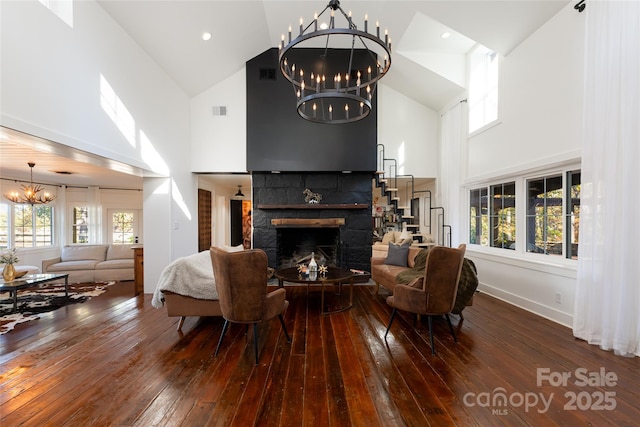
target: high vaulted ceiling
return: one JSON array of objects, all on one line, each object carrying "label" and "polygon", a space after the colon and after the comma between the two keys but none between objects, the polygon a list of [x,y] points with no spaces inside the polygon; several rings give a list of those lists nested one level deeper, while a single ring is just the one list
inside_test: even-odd
[{"label": "high vaulted ceiling", "polygon": [[[379,1],[341,0],[344,11],[352,11],[354,23],[362,30],[365,13],[372,27],[377,19],[382,29],[387,29],[393,41],[392,68],[383,83],[437,112],[465,91],[465,54],[477,42],[505,56],[570,2],[563,0],[539,0],[403,1],[391,0]],[[308,22],[328,4],[328,0],[281,1],[273,0],[251,1],[187,0],[97,0],[103,8],[189,96],[194,96],[217,84],[242,69],[246,61],[279,43],[281,36],[302,17]],[[0,134],[2,149],[0,160],[1,176],[28,177],[27,161],[35,161],[34,180],[71,185],[80,182],[89,185],[130,187],[133,182],[136,187],[141,188],[141,172],[85,153],[68,152],[23,134],[13,134],[5,129]],[[234,176],[230,180],[249,187],[248,177]],[[210,32],[213,36],[210,41],[202,41],[202,32]],[[78,171],[73,175],[58,175],[53,171]],[[444,40],[439,36],[446,31],[452,35]],[[138,178],[127,180],[132,174]]]},{"label": "high vaulted ceiling", "polygon": [[[365,13],[371,23],[380,22],[381,29],[387,29],[393,41],[392,67],[384,83],[437,112],[464,90],[465,54],[477,42],[503,55],[507,54],[567,4],[567,0],[433,1],[377,1],[343,0],[339,3],[346,12],[351,11],[355,24],[362,30]],[[296,27],[301,16],[307,23],[328,4],[328,0],[283,1],[272,0],[254,1],[235,1],[98,0],[100,4],[113,18],[175,81],[190,96],[197,95],[241,69],[246,61],[272,47],[278,46],[281,35],[288,31],[289,25]],[[203,32],[211,32],[212,39],[204,42],[201,36]],[[444,40],[439,36],[446,31],[452,35]]]}]

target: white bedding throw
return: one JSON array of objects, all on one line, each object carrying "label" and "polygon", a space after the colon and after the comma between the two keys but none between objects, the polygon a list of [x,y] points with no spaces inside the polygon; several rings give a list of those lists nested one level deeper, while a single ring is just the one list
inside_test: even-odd
[{"label": "white bedding throw", "polygon": [[162,308],[164,304],[164,298],[161,291],[166,290],[186,296],[200,299],[213,300],[219,299],[216,288],[209,250],[177,259],[167,266],[162,272],[154,293],[152,300],[152,305],[156,308]]}]

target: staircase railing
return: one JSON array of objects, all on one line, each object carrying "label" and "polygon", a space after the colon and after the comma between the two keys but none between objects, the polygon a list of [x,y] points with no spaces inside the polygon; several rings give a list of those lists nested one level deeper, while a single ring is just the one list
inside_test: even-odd
[{"label": "staircase railing", "polygon": [[[383,144],[377,144],[377,163],[380,168],[376,175],[376,184],[387,197],[388,205],[393,206],[393,213],[411,221],[406,224],[421,227],[420,220],[418,217],[418,223],[414,224],[415,213],[413,207],[413,202],[416,198],[416,194],[425,193],[428,195],[424,198],[425,204],[424,225],[428,230],[428,234],[433,234],[432,223],[432,212],[436,211],[437,222],[440,226],[439,234],[437,243],[444,246],[446,241],[447,246],[451,247],[451,243],[452,226],[445,223],[445,208],[440,206],[432,207],[432,194],[430,190],[415,190],[415,177],[409,174],[397,175],[397,163],[396,159],[385,157],[385,148]],[[399,208],[398,203],[400,197],[393,197],[391,193],[399,191],[398,182],[399,177],[403,178],[405,177],[410,179],[405,186],[405,199],[408,200],[411,211],[410,217],[403,213],[398,212]],[[389,166],[389,177],[386,176],[386,164],[391,163]],[[393,188],[387,186],[391,179],[393,180]],[[409,197],[409,184],[411,188]]]}]

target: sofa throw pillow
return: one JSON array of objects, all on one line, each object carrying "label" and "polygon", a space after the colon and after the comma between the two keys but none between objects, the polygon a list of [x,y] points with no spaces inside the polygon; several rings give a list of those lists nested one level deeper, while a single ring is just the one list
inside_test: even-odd
[{"label": "sofa throw pillow", "polygon": [[408,267],[407,261],[409,249],[410,244],[396,245],[389,242],[387,257],[383,263],[389,265],[394,265],[404,267]]},{"label": "sofa throw pillow", "polygon": [[67,245],[62,248],[61,255],[61,261],[65,262],[70,261],[82,261],[87,260],[104,261],[105,259],[108,245]]},{"label": "sofa throw pillow", "polygon": [[113,245],[113,244],[108,246],[106,260],[125,259],[134,259],[134,254],[133,247],[138,246],[134,244],[121,244]]}]

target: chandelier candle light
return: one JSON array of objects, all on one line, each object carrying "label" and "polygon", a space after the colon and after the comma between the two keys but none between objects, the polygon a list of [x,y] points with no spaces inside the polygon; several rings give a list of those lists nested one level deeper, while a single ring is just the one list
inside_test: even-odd
[{"label": "chandelier candle light", "polygon": [[[292,39],[292,29],[289,25],[288,43],[283,33],[279,47],[279,66],[284,77],[292,83],[297,102],[296,106],[298,114],[305,119],[316,123],[337,124],[354,122],[365,118],[370,114],[372,106],[371,102],[377,83],[389,71],[391,63],[391,39],[385,29],[384,39],[380,38],[380,28],[377,22],[375,35],[368,32],[368,15],[364,16],[364,31],[359,30],[353,21],[351,13],[346,14],[340,6],[340,0],[331,0],[320,14],[316,13],[310,24],[304,27],[304,20],[300,17],[299,35]],[[327,25],[319,24],[321,16],[330,10],[330,19]],[[337,27],[336,22],[339,17],[346,19],[346,27]],[[309,56],[308,51],[318,51],[318,56]],[[359,58],[354,64],[354,56]],[[329,83],[333,80],[333,86]]]},{"label": "chandelier candle light", "polygon": [[38,194],[43,191],[43,187],[33,183],[33,168],[36,164],[32,162],[27,163],[30,168],[30,183],[28,186],[20,185],[24,193],[20,194],[16,190],[4,195],[4,197],[14,203],[25,203],[33,205],[38,204],[45,204],[54,200],[57,197],[45,191],[43,194]]}]

